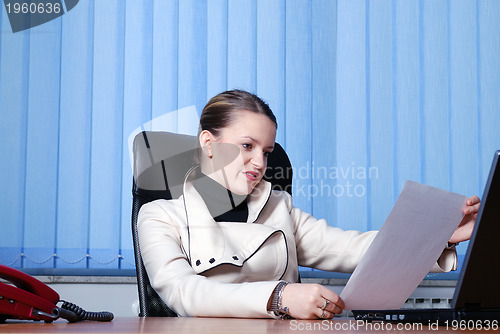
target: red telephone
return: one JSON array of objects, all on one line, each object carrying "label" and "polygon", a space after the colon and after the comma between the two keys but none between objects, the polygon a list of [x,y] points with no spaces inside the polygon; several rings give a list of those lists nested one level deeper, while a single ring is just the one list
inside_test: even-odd
[{"label": "red telephone", "polygon": [[[22,272],[6,266],[0,265],[0,277],[12,283],[13,285],[7,284],[0,282],[0,322],[9,319],[36,320],[43,320],[46,322],[51,322],[61,317],[71,322],[83,320],[112,321],[114,315],[109,312],[88,312],[73,304],[61,300],[58,293],[40,281]],[[60,308],[56,304],[60,301],[64,303]]]}]

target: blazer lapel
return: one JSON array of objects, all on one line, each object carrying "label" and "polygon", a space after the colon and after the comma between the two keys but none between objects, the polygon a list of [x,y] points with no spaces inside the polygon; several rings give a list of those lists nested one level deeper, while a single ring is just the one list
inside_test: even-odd
[{"label": "blazer lapel", "polygon": [[285,238],[282,231],[263,224],[253,224],[259,217],[271,194],[271,184],[263,179],[249,196],[247,200],[249,213],[247,223],[216,222],[212,217],[202,198],[193,185],[192,181],[196,173],[192,170],[187,176],[184,185],[184,205],[186,209],[187,225],[187,243],[185,247],[193,269],[199,274],[222,264],[229,264],[241,267],[245,261],[255,253],[270,236],[278,232],[285,243]]}]

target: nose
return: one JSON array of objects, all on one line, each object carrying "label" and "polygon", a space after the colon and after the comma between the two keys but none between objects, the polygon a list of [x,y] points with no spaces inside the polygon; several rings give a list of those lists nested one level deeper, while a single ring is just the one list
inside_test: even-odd
[{"label": "nose", "polygon": [[256,152],[253,155],[251,160],[253,165],[258,169],[264,169],[267,162],[267,158],[264,156],[264,152]]}]

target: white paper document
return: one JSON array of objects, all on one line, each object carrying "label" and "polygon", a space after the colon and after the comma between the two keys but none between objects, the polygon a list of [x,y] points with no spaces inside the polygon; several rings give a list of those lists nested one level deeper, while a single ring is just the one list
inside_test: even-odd
[{"label": "white paper document", "polygon": [[391,212],[349,280],[340,296],[346,304],[346,310],[370,310],[397,309],[401,307],[418,285],[425,277],[444,250],[446,244],[463,217],[462,208],[467,197],[410,181],[407,181]]}]

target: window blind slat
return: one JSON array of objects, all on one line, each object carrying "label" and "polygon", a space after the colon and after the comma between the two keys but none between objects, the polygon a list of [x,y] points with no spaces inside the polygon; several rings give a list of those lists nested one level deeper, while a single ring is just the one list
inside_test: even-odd
[{"label": "window blind slat", "polygon": [[179,2],[179,35],[178,58],[178,107],[182,108],[194,105],[200,114],[207,101],[207,33],[206,29],[207,25],[207,5],[204,1],[188,0]]},{"label": "window blind slat", "polygon": [[124,56],[124,79],[123,96],[124,100],[123,115],[121,182],[121,213],[119,221],[121,227],[119,233],[120,237],[119,248],[120,256],[119,269],[133,268],[133,262],[132,238],[130,224],[125,217],[130,217],[132,202],[131,194],[132,182],[132,166],[130,162],[128,143],[129,135],[137,126],[150,120],[152,115],[152,91],[153,29],[153,22],[154,6],[152,1],[133,0],[126,2],[125,13],[125,33]]},{"label": "window blind slat", "polygon": [[[21,33],[16,36],[12,34],[1,34],[0,40],[0,139],[3,144],[0,168],[0,182],[5,191],[0,192],[0,211],[3,215],[2,230],[0,234],[0,259],[2,263],[14,266],[20,266],[22,262],[20,255],[22,251],[24,229],[23,224],[24,220],[26,148],[26,131],[27,123],[29,70],[27,64],[29,57],[29,45],[30,37],[29,33]],[[10,29],[6,12],[0,12],[2,32]]]},{"label": "window blind slat", "polygon": [[286,94],[285,89],[286,72],[285,67],[285,0],[274,0],[270,1],[257,1],[257,33],[256,77],[256,91],[259,96],[267,102],[272,103],[272,109],[276,117],[278,124],[278,129],[276,141],[286,148],[285,134],[286,128],[286,121],[285,112],[286,108],[285,99]]},{"label": "window blind slat", "polygon": [[[477,192],[477,179],[469,176],[479,174],[477,145],[478,131],[477,117],[471,117],[471,112],[474,113],[478,106],[477,85],[477,67],[476,48],[477,38],[476,7],[474,2],[450,2],[450,76],[451,114],[449,128],[453,130],[451,134],[451,162],[453,170],[451,174],[452,180],[452,190],[459,193],[470,194]],[[491,162],[492,151],[488,158]]]},{"label": "window blind slat", "polygon": [[94,27],[99,29],[94,31],[93,88],[91,155],[90,201],[89,242],[89,253],[88,268],[94,268],[118,269],[119,239],[121,222],[120,209],[121,204],[122,164],[124,89],[124,52],[125,2],[107,2],[95,1]]},{"label": "window blind slat", "polygon": [[256,91],[256,57],[257,53],[256,46],[256,35],[257,31],[256,26],[257,22],[256,13],[256,1],[250,1],[242,2],[237,0],[228,0],[228,53],[232,56],[228,58],[227,85],[231,88],[239,88],[254,92]]},{"label": "window blind slat", "polygon": [[337,221],[336,213],[337,209],[337,198],[334,193],[336,180],[331,173],[331,167],[336,165],[337,147],[336,124],[337,115],[336,92],[337,86],[335,78],[336,70],[337,32],[337,10],[335,2],[326,1],[312,2],[312,107],[310,112],[312,120],[312,161],[314,161],[314,168],[320,173],[315,173],[311,185],[311,194],[318,193],[312,202],[312,214],[317,217],[326,219],[329,224],[336,225]]},{"label": "window blind slat", "polygon": [[[371,229],[377,230],[382,226],[390,211],[395,200],[394,182],[393,181],[396,171],[394,167],[394,121],[393,114],[397,111],[392,108],[394,94],[393,89],[394,85],[393,70],[394,63],[393,46],[395,42],[392,37],[395,29],[392,24],[394,12],[392,10],[392,1],[383,1],[371,2],[369,8],[369,71],[369,93],[367,97],[370,109],[370,124],[368,140],[368,145],[370,160],[368,166],[368,179],[370,199],[369,203],[371,215],[368,219]],[[373,206],[375,202],[379,203]]]},{"label": "window blind slat", "polygon": [[54,255],[55,244],[58,172],[59,111],[60,85],[61,27],[61,20],[54,20],[42,26],[30,30],[30,41],[29,60],[27,64],[29,68],[28,113],[26,135],[27,140],[26,163],[26,176],[24,218],[24,261],[34,268],[50,268],[54,266]]},{"label": "window blind slat", "polygon": [[[449,69],[447,65],[449,54],[447,39],[449,33],[448,22],[448,13],[447,2],[436,3],[431,6],[424,1],[420,7],[421,43],[420,47],[421,61],[421,99],[420,106],[423,120],[422,143],[422,149],[424,157],[422,163],[422,182],[435,187],[449,189],[450,185],[449,169],[450,165],[450,138],[451,132],[449,127],[442,126],[449,123],[450,111],[448,103],[449,81]],[[437,143],[435,138],[441,138]]]},{"label": "window blind slat", "polygon": [[366,12],[365,1],[342,1],[338,3],[337,26],[337,74],[337,88],[336,95],[337,101],[336,128],[337,148],[336,166],[338,170],[337,183],[334,190],[337,197],[337,220],[339,225],[344,226],[348,224],[351,229],[365,230],[367,222],[367,212],[366,181],[361,174],[367,163],[367,130],[368,122],[366,112],[367,105],[366,94],[366,41]]},{"label": "window blind slat", "polygon": [[312,6],[310,2],[295,1],[286,3],[286,35],[285,39],[286,51],[286,125],[285,140],[288,154],[297,171],[294,175],[293,185],[294,199],[294,206],[311,213],[312,207],[311,199],[308,194],[311,187],[311,179],[305,176],[312,157],[311,147],[313,135],[311,114],[312,104],[312,41],[311,34]]},{"label": "window blind slat", "polygon": [[209,1],[207,4],[207,99],[219,93],[227,90],[228,80],[228,0],[221,1]]},{"label": "window blind slat", "polygon": [[[178,1],[171,1],[155,0],[153,6],[154,10],[153,14],[152,41],[153,45],[152,64],[152,119],[160,116],[164,114],[179,109],[178,102],[178,50],[179,46],[178,31],[179,15]],[[175,132],[177,123],[171,130]],[[146,29],[145,33],[149,32]]]},{"label": "window blind slat", "polygon": [[405,173],[398,173],[395,191],[398,195],[406,180],[415,180],[419,182],[421,178],[421,125],[420,104],[421,100],[420,83],[420,59],[419,46],[420,42],[419,29],[419,7],[417,1],[408,1],[404,2],[396,2],[395,20],[397,28],[395,41],[397,53],[395,61],[396,65],[394,76],[395,80],[395,96],[396,100],[395,119],[397,131],[395,140],[396,166],[399,171],[405,171]]},{"label": "window blind slat", "polygon": [[478,172],[479,180],[472,179],[472,182],[479,183],[480,189],[483,189],[487,179],[490,167],[489,162],[492,157],[494,151],[500,148],[500,135],[498,129],[500,122],[500,110],[499,112],[500,100],[499,88],[500,82],[500,67],[498,64],[498,56],[500,53],[500,31],[499,27],[500,7],[500,2],[490,0],[488,1],[482,1],[477,3],[476,19],[476,30],[478,38],[476,48],[478,74],[478,80],[476,90],[478,100],[478,104],[473,115],[477,116],[479,125],[478,136],[476,139],[478,155]]},{"label": "window blind slat", "polygon": [[87,268],[86,258],[88,241],[88,237],[90,177],[90,148],[92,101],[92,75],[93,53],[92,37],[94,32],[93,19],[93,2],[85,2],[79,9],[83,13],[74,19],[62,20],[61,70],[59,144],[57,204],[56,268]]}]

